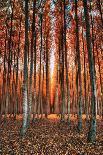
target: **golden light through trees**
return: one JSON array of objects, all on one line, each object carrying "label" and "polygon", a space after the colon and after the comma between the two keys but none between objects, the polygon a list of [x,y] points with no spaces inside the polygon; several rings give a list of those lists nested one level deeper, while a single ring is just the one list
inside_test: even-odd
[{"label": "golden light through trees", "polygon": [[86,115],[86,121],[91,120],[90,136],[96,136],[96,116],[99,115],[101,119],[103,116],[103,60],[102,30],[103,26],[102,11],[102,5],[101,0],[98,1],[94,0],[90,1],[84,0],[65,0],[61,1],[57,0],[24,0],[26,1],[18,0],[6,0],[0,4],[0,115],[6,118],[8,114],[16,117],[17,114],[23,114],[23,135],[26,131],[27,127],[30,123],[32,114],[35,121],[35,117],[43,116],[47,117],[51,113],[59,113],[61,116],[61,121],[65,121],[65,115],[67,115],[68,124],[70,124],[70,118],[71,114],[75,114],[77,116],[78,124],[78,130],[82,131],[82,115]]}]

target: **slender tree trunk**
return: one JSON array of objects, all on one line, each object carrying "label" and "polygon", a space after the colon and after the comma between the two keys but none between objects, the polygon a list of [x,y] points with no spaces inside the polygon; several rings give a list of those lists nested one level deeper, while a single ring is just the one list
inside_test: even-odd
[{"label": "slender tree trunk", "polygon": [[96,86],[96,78],[94,64],[92,49],[91,38],[90,33],[90,29],[89,18],[88,11],[87,0],[83,0],[84,9],[84,13],[86,26],[86,34],[87,48],[88,52],[89,66],[90,76],[91,92],[91,111],[92,113],[91,118],[90,127],[88,135],[88,141],[91,142],[95,142],[96,138],[96,109],[97,101]]},{"label": "slender tree trunk", "polygon": [[64,89],[64,57],[63,44],[63,28],[62,26],[61,34],[60,38],[61,36],[61,40],[60,44],[61,42],[60,55],[60,80],[61,94],[61,121],[64,121],[65,117],[65,96],[64,92],[65,94]]},{"label": "slender tree trunk", "polygon": [[[7,23],[6,22],[5,51],[4,51],[4,71],[6,73],[6,60],[7,60]],[[7,22],[7,21],[6,21]]]},{"label": "slender tree trunk", "polygon": [[27,62],[28,48],[28,0],[25,0],[25,40],[24,55],[24,74],[23,81],[24,79],[23,84],[23,122],[22,126],[21,135],[24,135],[27,129],[27,125],[28,111],[28,71]]},{"label": "slender tree trunk", "polygon": [[59,64],[59,59],[57,57],[57,69],[56,78],[56,82],[55,95],[55,99],[54,103],[55,101],[54,105],[54,109],[55,113],[59,114],[57,113],[60,113],[58,111],[59,99],[58,88],[59,74],[59,66],[58,62]]},{"label": "slender tree trunk", "polygon": [[[13,29],[13,12],[14,12],[14,3],[13,3],[13,6],[11,6],[12,7],[12,13],[11,13],[11,25],[10,26],[12,26],[10,27],[10,36],[8,41],[8,72],[11,73],[11,65],[12,65],[12,29]],[[11,1],[10,1],[11,4]],[[12,5],[10,4],[10,5]]]},{"label": "slender tree trunk", "polygon": [[102,114],[102,119],[103,117],[103,84],[101,70],[101,66],[99,56],[98,48],[97,47],[97,43],[96,45],[97,56],[98,62],[99,72],[100,78],[100,82],[101,92],[100,90],[101,94],[101,104],[102,104],[101,108]]},{"label": "slender tree trunk", "polygon": [[40,51],[40,65],[39,78],[39,94],[38,107],[38,116],[40,114],[40,110],[41,100],[41,81],[42,83],[41,78],[41,66],[42,52],[42,12],[40,15],[41,29],[40,36],[41,40]]},{"label": "slender tree trunk", "polygon": [[97,1],[97,6],[100,13],[102,25],[103,28],[103,18],[102,7],[103,3],[102,5],[103,2],[100,0]]},{"label": "slender tree trunk", "polygon": [[[21,33],[21,24],[22,20],[22,16],[21,14],[20,21],[20,25],[19,32],[18,45],[18,51],[16,60],[16,64],[17,68],[16,69],[16,87],[15,85],[16,89],[15,87],[16,91],[16,104],[17,114],[19,114],[18,111],[19,111],[18,108],[18,91],[17,93],[18,87],[18,77],[19,65],[19,61],[20,51],[20,47]],[[15,119],[16,119],[16,118],[15,117]]]},{"label": "slender tree trunk", "polygon": [[60,47],[59,51],[60,49],[59,53],[60,65],[60,76],[59,74],[60,78],[60,82],[61,96],[61,121],[64,121],[65,119],[65,94],[64,90],[65,92],[64,87],[64,58],[65,60],[64,53],[65,55],[64,50],[64,27],[63,18],[64,20],[63,13],[63,5],[61,0],[60,4],[61,10],[61,21],[62,23],[60,31],[60,45],[59,49]]},{"label": "slender tree trunk", "polygon": [[[47,34],[47,37],[46,37],[46,114],[45,114],[47,118],[47,115],[49,110],[49,102],[51,102],[49,101],[49,94],[50,92],[49,92],[49,52],[48,52],[48,34]],[[48,33],[48,32],[47,32]]]},{"label": "slender tree trunk", "polygon": [[78,119],[78,130],[81,131],[82,129],[82,86],[81,71],[81,65],[80,56],[80,52],[79,37],[79,27],[78,22],[77,7],[77,0],[75,0],[75,14],[76,28],[76,50],[78,65],[78,74],[79,88],[79,93],[78,91],[79,95],[78,104],[79,108]]},{"label": "slender tree trunk", "polygon": [[[91,14],[90,18],[91,16],[91,21],[92,29],[91,27],[92,34],[92,38],[91,36],[92,41],[92,45],[93,53],[94,67],[95,70],[95,47],[94,43],[95,39],[94,28],[94,19],[92,15],[92,13]],[[90,11],[92,12],[92,6],[90,1]],[[96,73],[96,70],[95,71]]]},{"label": "slender tree trunk", "polygon": [[86,75],[86,56],[85,47],[83,35],[84,31],[83,30],[83,26],[82,29],[82,37],[83,47],[84,61],[84,96],[85,100],[84,98],[85,104],[84,106],[85,110],[86,118],[86,122],[88,122],[88,107],[87,94],[87,88]]},{"label": "slender tree trunk", "polygon": [[31,53],[30,66],[30,71],[29,84],[29,98],[28,111],[28,126],[30,123],[31,114],[32,108],[32,81],[33,67],[33,60],[34,56],[33,51],[34,47],[33,49],[33,43],[35,47],[36,45],[35,46],[34,41],[35,27],[35,10],[36,0],[33,2],[33,15],[32,28],[31,44]]},{"label": "slender tree trunk", "polygon": [[35,44],[34,49],[34,98],[33,111],[33,122],[36,114],[37,101],[36,103],[36,31],[35,29],[34,38],[35,38],[34,41],[34,46]]},{"label": "slender tree trunk", "polygon": [[64,1],[64,44],[65,56],[65,60],[66,74],[66,80],[67,94],[67,106],[68,110],[67,108],[68,118],[68,122],[70,125],[70,94],[69,85],[68,72],[68,65],[67,62],[68,64],[67,59],[67,51],[66,38],[66,19],[65,15],[66,17],[65,13],[65,9],[66,5],[65,7],[66,3],[65,5],[65,0]]}]

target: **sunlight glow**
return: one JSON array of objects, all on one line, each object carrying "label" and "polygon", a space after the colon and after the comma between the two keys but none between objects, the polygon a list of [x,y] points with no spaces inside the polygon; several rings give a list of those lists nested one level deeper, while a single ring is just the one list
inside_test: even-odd
[{"label": "sunlight glow", "polygon": [[52,46],[51,51],[50,64],[50,70],[51,78],[53,76],[54,68],[54,60],[55,62],[54,52],[55,48],[54,50]]},{"label": "sunlight glow", "polygon": [[52,14],[53,10],[54,12],[55,6],[53,2],[54,1],[51,1],[51,6],[50,4],[51,12],[51,27],[52,29],[51,34],[52,42],[50,52],[51,50],[50,64],[50,70],[51,78],[52,78],[54,70],[54,65],[55,59],[54,55],[55,51],[55,38],[54,37],[55,31],[54,27],[55,23],[55,19],[53,15]]}]

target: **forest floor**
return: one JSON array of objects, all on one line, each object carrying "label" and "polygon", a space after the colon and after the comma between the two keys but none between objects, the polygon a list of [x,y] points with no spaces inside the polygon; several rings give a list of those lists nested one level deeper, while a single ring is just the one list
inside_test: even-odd
[{"label": "forest floor", "polygon": [[0,124],[0,155],[103,155],[103,120],[97,120],[97,133],[96,142],[97,143],[93,144],[87,142],[87,137],[88,129],[85,125],[85,123],[83,120],[83,129],[81,133],[78,133],[77,126],[76,128],[77,122],[76,118],[71,121],[71,126],[69,127],[67,123],[61,122],[60,122],[58,118],[50,116],[49,117],[48,119],[41,119],[37,120],[33,123],[31,123],[24,137],[20,137],[20,130],[22,123],[21,119],[16,120],[10,119],[6,119],[8,120],[4,123]]}]

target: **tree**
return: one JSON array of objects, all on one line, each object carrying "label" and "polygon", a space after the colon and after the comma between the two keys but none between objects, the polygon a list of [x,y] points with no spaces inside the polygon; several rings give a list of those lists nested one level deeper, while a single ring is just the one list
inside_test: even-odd
[{"label": "tree", "polygon": [[91,92],[91,118],[90,127],[88,135],[88,141],[91,142],[95,142],[96,138],[96,106],[97,102],[96,87],[96,78],[94,64],[93,56],[92,47],[92,43],[91,39],[90,30],[89,18],[88,11],[87,0],[83,0],[84,10],[85,21],[86,27],[86,34],[87,48],[88,54],[89,66],[90,76]]},{"label": "tree", "polygon": [[66,38],[66,15],[65,11],[66,5],[65,0],[64,1],[64,43],[65,57],[65,61],[66,75],[66,80],[67,94],[67,105],[68,111],[67,109],[68,117],[68,122],[70,125],[70,96],[69,83],[68,72],[68,68],[67,55],[67,47],[66,43],[67,45]]},{"label": "tree", "polygon": [[77,0],[75,0],[75,14],[76,28],[76,51],[78,66],[78,68],[77,75],[78,73],[77,77],[77,81],[79,81],[79,89],[78,96],[79,94],[78,98],[79,96],[78,101],[79,110],[78,115],[78,130],[81,131],[82,127],[82,87],[81,72],[81,67],[80,54],[79,39],[79,29],[78,25],[79,27],[78,22],[77,7]]},{"label": "tree", "polygon": [[28,111],[28,69],[27,62],[28,48],[28,0],[25,0],[25,40],[24,55],[24,70],[23,81],[24,79],[23,84],[23,122],[22,126],[21,135],[24,135],[27,129],[27,125]]},{"label": "tree", "polygon": [[[34,51],[33,53],[34,48],[36,48],[35,39],[37,39],[33,36],[35,36],[35,14],[36,0],[33,2],[33,14],[32,25],[32,29],[31,44],[31,53],[30,66],[30,70],[29,85],[29,98],[28,113],[28,124],[29,126],[31,114],[32,104],[32,82],[33,68],[33,63],[34,53],[33,55]],[[36,89],[35,87],[34,89]]]}]

